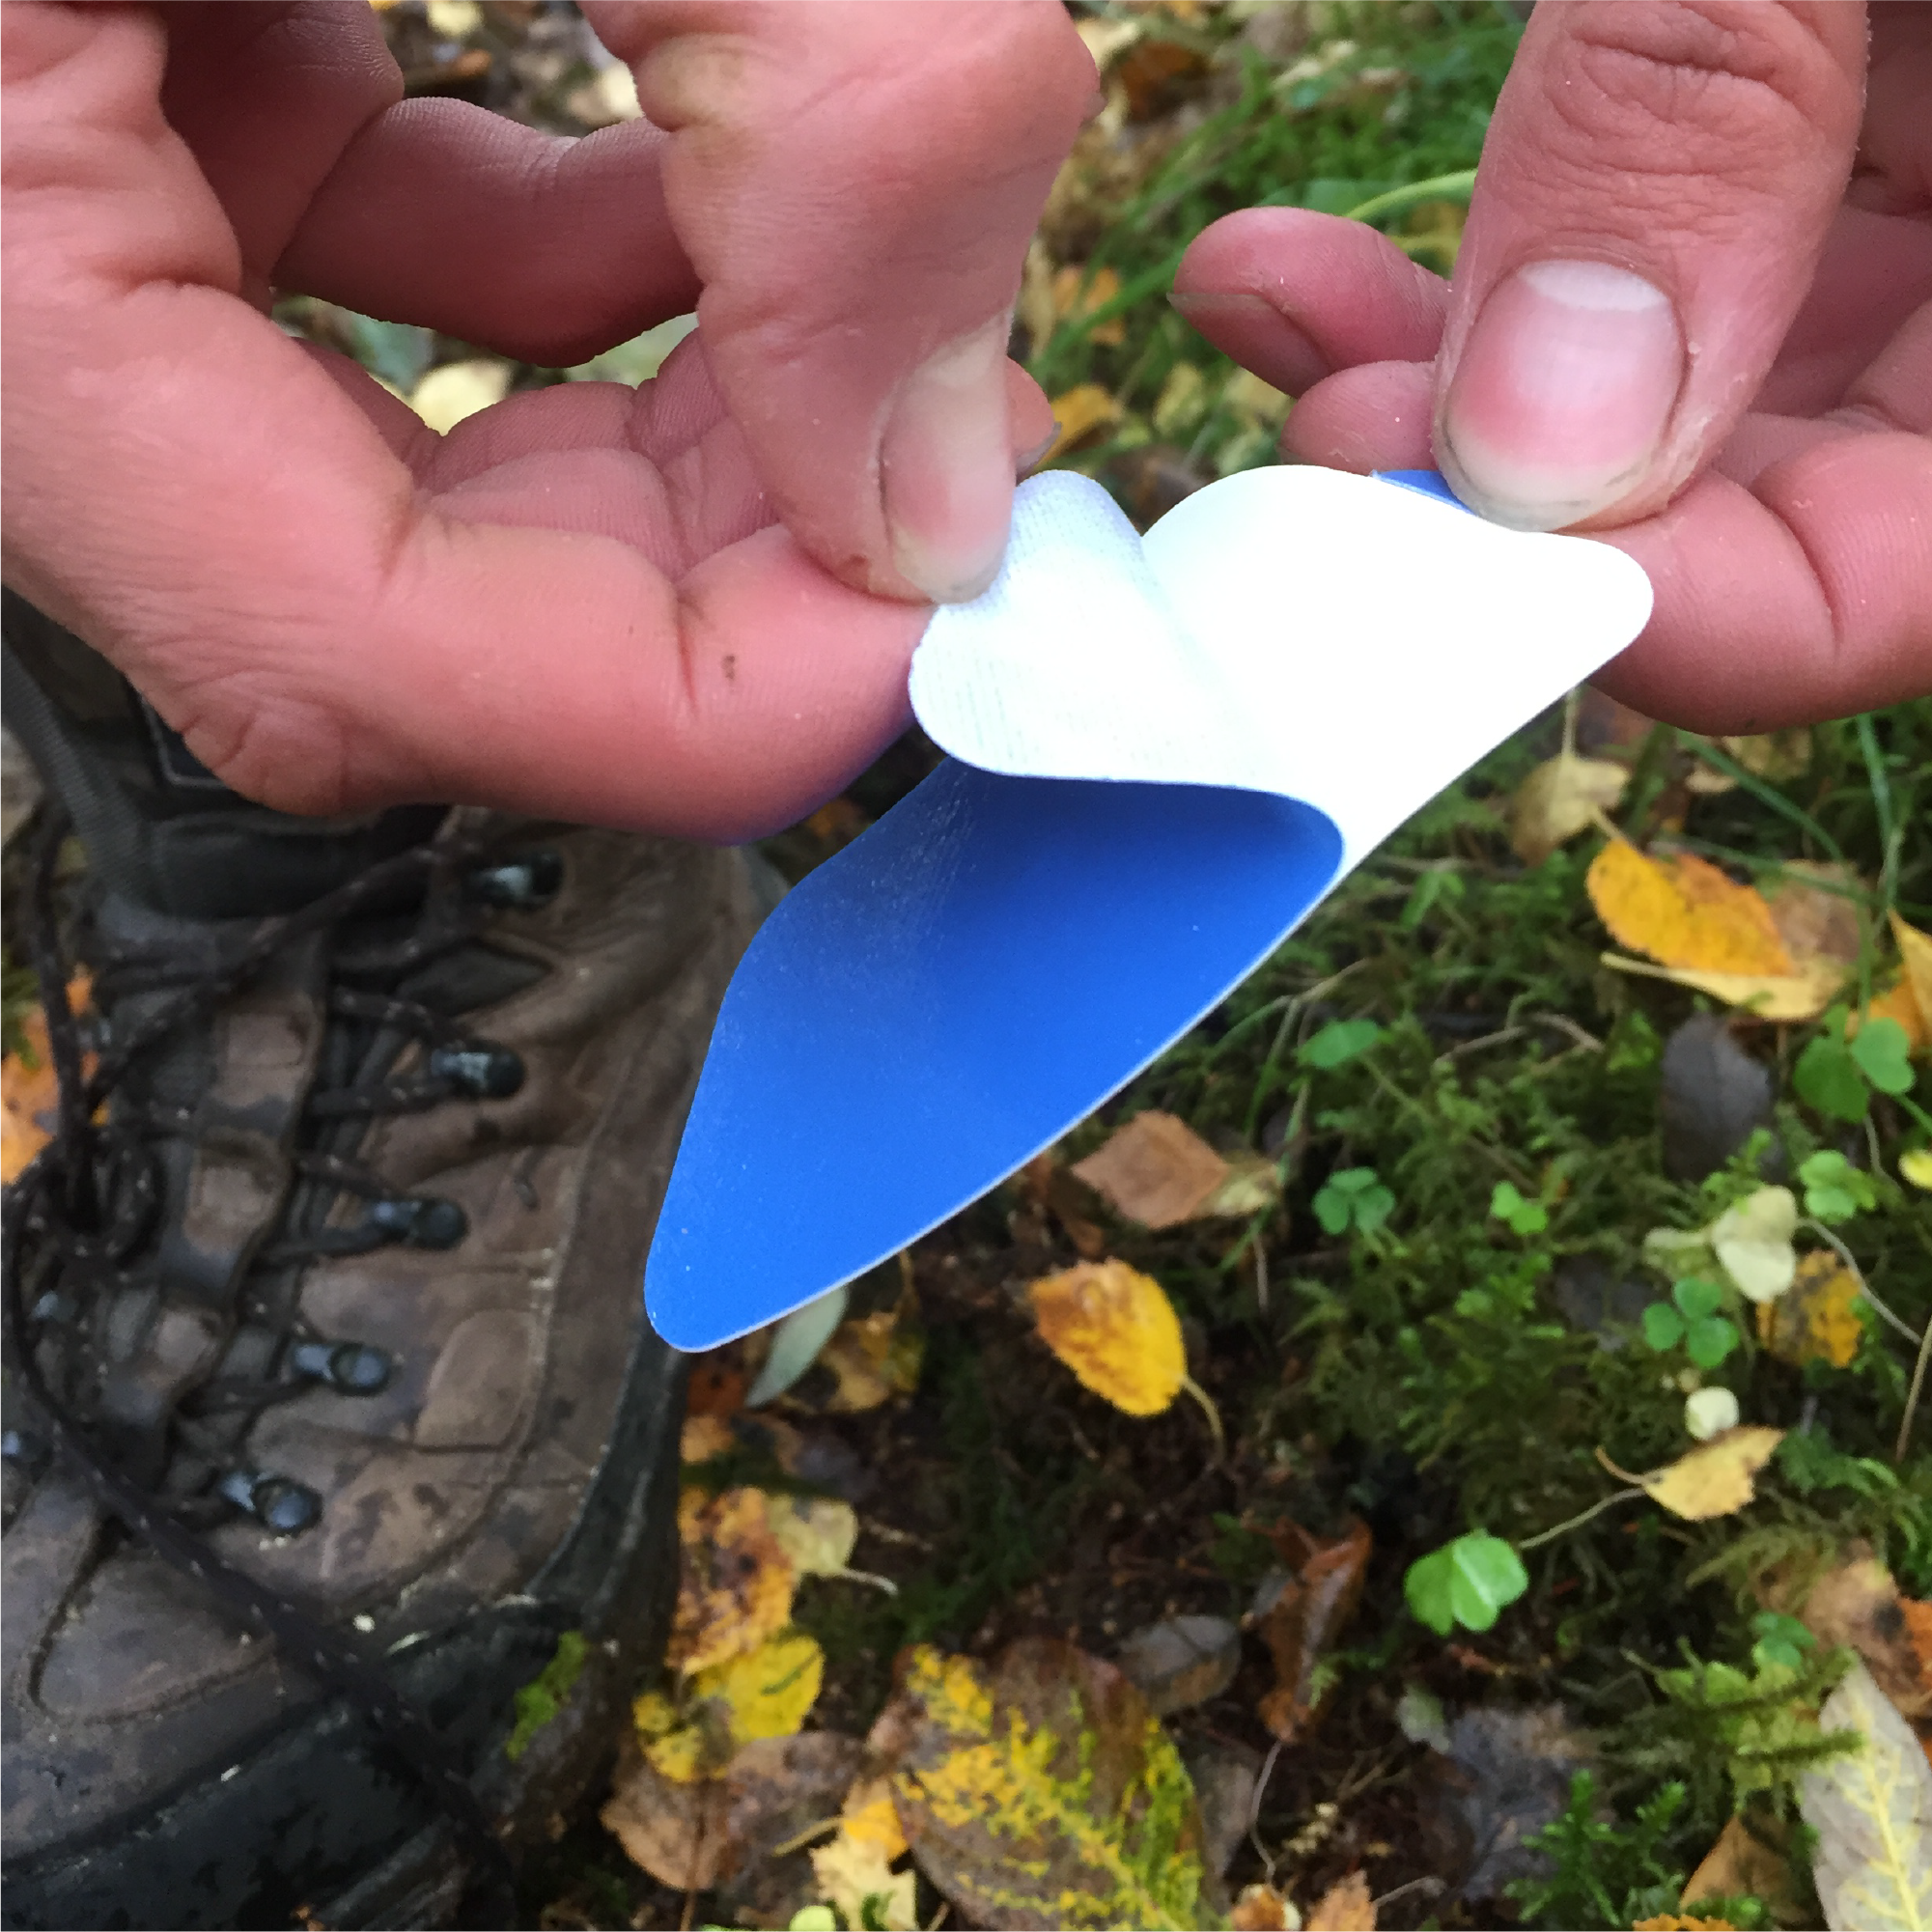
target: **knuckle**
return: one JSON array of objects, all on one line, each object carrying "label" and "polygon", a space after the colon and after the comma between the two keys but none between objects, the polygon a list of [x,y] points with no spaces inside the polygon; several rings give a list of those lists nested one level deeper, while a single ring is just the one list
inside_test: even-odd
[{"label": "knuckle", "polygon": [[1542,96],[1568,146],[1587,153],[1592,170],[1614,169],[1634,182],[1689,176],[1732,185],[1748,183],[1775,192],[1795,168],[1813,168],[1821,150],[1845,144],[1856,127],[1857,89],[1833,48],[1799,10],[1765,0],[1596,0],[1594,5],[1560,8],[1542,71]]}]

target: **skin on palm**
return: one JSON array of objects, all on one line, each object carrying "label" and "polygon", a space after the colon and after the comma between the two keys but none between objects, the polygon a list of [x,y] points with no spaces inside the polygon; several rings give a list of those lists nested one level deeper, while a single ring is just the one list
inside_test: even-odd
[{"label": "skin on palm", "polygon": [[[1296,210],[1250,210],[1218,223],[1195,243],[1177,279],[1177,303],[1213,342],[1300,398],[1283,439],[1288,455],[1358,470],[1457,462],[1446,403],[1506,439],[1520,392],[1506,358],[1464,355],[1473,319],[1513,269],[1527,262],[1582,258],[1639,274],[1667,294],[1692,349],[1665,426],[1625,486],[1575,524],[1625,548],[1650,572],[1659,601],[1651,627],[1599,682],[1649,714],[1704,730],[1753,731],[1873,707],[1932,690],[1932,8],[1917,4],[1874,8],[1868,111],[1858,121],[1864,49],[1859,9],[1616,2],[1537,12],[1493,124],[1454,288],[1358,225]],[[1757,159],[1770,147],[1791,178],[1767,184]]]},{"label": "skin on palm", "polygon": [[[1011,300],[1035,212],[1092,88],[1092,66],[1056,5],[958,8],[948,29],[975,54],[965,76],[901,59],[905,10],[855,7],[822,14],[809,58],[764,59],[759,36],[797,40],[790,8],[607,10],[602,30],[644,66],[687,34],[765,64],[764,91],[746,94],[725,70],[682,83],[694,136],[636,126],[568,144],[451,102],[408,102],[366,7],[271,4],[71,10],[29,3],[0,9],[6,81],[6,578],[107,654],[228,782],[272,805],[321,813],[451,797],[699,836],[740,838],[793,819],[859,770],[906,722],[905,669],[926,615],[904,575],[881,449],[920,369]],[[640,393],[589,384],[512,399],[440,440],[354,366],[290,342],[262,313],[272,288],[294,288],[544,361],[576,359],[698,302],[704,327]],[[995,354],[986,367],[995,442],[964,501],[998,546],[1018,451],[1051,428],[1039,391]],[[880,185],[864,129],[825,119],[842,89],[864,92],[881,126],[917,130],[925,157],[916,179]],[[819,302],[785,360],[733,352],[733,336],[797,287],[808,265]],[[710,192],[770,209],[774,226],[685,241]],[[973,241],[943,283],[910,237],[913,203]],[[745,114],[798,126],[812,156],[743,126]],[[890,214],[883,241],[855,218]]]}]

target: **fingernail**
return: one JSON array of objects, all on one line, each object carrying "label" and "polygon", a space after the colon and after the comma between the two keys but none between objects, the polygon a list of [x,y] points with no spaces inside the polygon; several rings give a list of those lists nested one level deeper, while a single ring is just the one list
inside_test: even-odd
[{"label": "fingernail", "polygon": [[1683,378],[1685,348],[1669,298],[1642,277],[1602,262],[1554,260],[1526,265],[1498,286],[1478,316],[1454,372],[1441,416],[1438,456],[1460,496],[1493,520],[1519,529],[1549,530],[1565,527],[1617,501],[1642,479],[1659,448]]},{"label": "fingernail", "polygon": [[936,602],[967,601],[988,587],[998,568],[1008,533],[1015,476],[1006,401],[1005,351],[1010,324],[1004,314],[939,351],[907,378],[891,407],[881,447],[882,499],[895,563],[905,577]]},{"label": "fingernail", "polygon": [[1218,346],[1248,364],[1266,363],[1265,378],[1287,394],[1299,396],[1333,372],[1329,358],[1301,326],[1253,292],[1194,292],[1170,293],[1169,303],[1182,317]]}]

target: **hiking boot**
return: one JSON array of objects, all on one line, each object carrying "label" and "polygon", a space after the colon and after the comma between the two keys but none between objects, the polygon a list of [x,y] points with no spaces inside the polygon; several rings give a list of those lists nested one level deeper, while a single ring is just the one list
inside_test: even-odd
[{"label": "hiking boot", "polygon": [[[641,1266],[715,1004],[759,910],[739,855],[613,833],[453,811],[439,832],[282,917],[187,918],[99,889],[76,922],[92,1008],[72,1029],[49,1000],[55,1060],[69,1078],[60,1134],[10,1195],[5,1536],[5,1923],[17,1927],[447,1923],[493,1847],[542,1838],[600,1773],[639,1675],[655,1662],[674,1594],[681,1366],[641,1321]],[[578,1671],[555,1716],[515,1737],[517,1693],[556,1661],[550,1688]]]}]

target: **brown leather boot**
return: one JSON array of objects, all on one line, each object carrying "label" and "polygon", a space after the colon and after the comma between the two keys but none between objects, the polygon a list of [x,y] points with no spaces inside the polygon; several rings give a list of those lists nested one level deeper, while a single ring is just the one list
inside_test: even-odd
[{"label": "brown leather boot", "polygon": [[[673,1583],[680,1367],[641,1322],[641,1264],[715,1003],[758,911],[739,857],[630,836],[455,812],[433,846],[390,858],[304,910],[276,920],[181,920],[110,897],[86,915],[79,949],[95,973],[91,1046],[98,1070],[64,1108],[63,1133],[9,1199],[10,1355],[4,1557],[6,1923],[22,1927],[446,1923],[478,1865],[476,1807],[509,1846],[544,1829],[596,1776],[628,1696],[661,1640]],[[507,1754],[519,1687],[575,1658],[581,1668],[556,1715]]]}]

